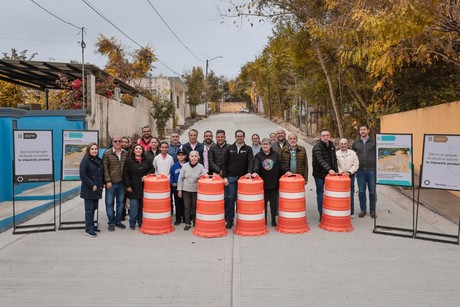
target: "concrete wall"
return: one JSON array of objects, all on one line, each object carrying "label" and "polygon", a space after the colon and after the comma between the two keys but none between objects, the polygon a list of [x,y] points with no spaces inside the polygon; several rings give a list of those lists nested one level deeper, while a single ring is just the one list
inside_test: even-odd
[{"label": "concrete wall", "polygon": [[413,159],[415,172],[418,176],[420,172],[420,165],[422,161],[423,141],[424,134],[460,134],[460,106],[460,102],[453,102],[435,106],[413,110],[411,111],[388,115],[381,117],[381,133],[413,133]]},{"label": "concrete wall", "polygon": [[134,98],[133,106],[127,105],[118,101],[98,95],[94,95],[90,105],[90,111],[87,116],[88,130],[98,130],[100,137],[100,146],[105,147],[109,144],[111,136],[117,135],[126,136],[133,136],[140,133],[140,128],[147,125],[151,127],[153,135],[157,135],[155,121],[150,113],[152,104],[149,100],[142,96]]},{"label": "concrete wall", "polygon": [[240,112],[241,110],[241,108],[246,107],[246,102],[226,102],[220,105],[220,112],[223,113],[231,113]]}]

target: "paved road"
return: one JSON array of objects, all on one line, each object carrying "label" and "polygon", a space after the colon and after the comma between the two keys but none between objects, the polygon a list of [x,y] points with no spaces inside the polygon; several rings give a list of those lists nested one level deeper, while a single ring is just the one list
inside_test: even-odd
[{"label": "paved road", "polygon": [[[0,306],[135,306],[139,305],[150,306],[457,306],[460,299],[460,248],[455,245],[372,234],[373,221],[370,217],[352,219],[355,231],[347,233],[328,232],[319,229],[313,181],[311,177],[307,186],[307,217],[311,232],[299,235],[280,234],[271,228],[269,234],[259,237],[240,237],[231,233],[223,238],[203,239],[177,228],[173,234],[158,236],[143,235],[131,230],[117,230],[113,233],[107,233],[105,211],[101,208],[102,233],[95,239],[84,236],[81,229],[13,236],[10,231],[0,234]],[[265,137],[278,127],[259,117],[247,114],[213,116],[196,124],[195,128],[201,133],[206,129],[225,128],[232,142],[234,130],[240,127],[246,131],[247,141],[254,131]],[[378,224],[411,227],[411,202],[391,188],[378,186]],[[426,210],[421,210],[420,229],[439,232],[456,233],[456,225]],[[64,221],[83,219],[82,202],[78,197],[64,204]],[[52,220],[52,211],[35,218],[34,224]]]}]

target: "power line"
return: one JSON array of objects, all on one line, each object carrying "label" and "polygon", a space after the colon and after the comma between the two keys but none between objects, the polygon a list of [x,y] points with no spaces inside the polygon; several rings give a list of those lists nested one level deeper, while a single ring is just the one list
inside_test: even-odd
[{"label": "power line", "polygon": [[[93,5],[88,1],[86,0],[82,0],[85,4],[95,12],[102,18],[111,25],[133,43],[141,48],[144,48],[141,45],[129,36],[106,17]],[[166,68],[173,72],[175,74],[180,76],[180,74],[175,71],[167,65],[164,63],[157,57],[157,61],[161,64]]]},{"label": "power line", "polygon": [[73,27],[79,29],[77,30],[81,30],[81,27],[79,27],[59,17],[48,10],[33,0],[30,1],[33,3],[57,19]]},{"label": "power line", "polygon": [[188,52],[194,57],[200,61],[205,62],[204,60],[200,58],[192,52],[190,48],[187,46],[185,44],[172,29],[165,20],[154,6],[150,1],[151,0],[147,0],[147,1],[152,8],[163,22],[166,26],[171,32],[175,37]]},{"label": "power line", "polygon": [[127,38],[132,42],[141,48],[142,48],[142,46],[129,36],[125,33],[111,21],[106,17],[93,5],[88,1],[84,0],[82,0],[85,4],[95,12],[102,18],[110,24]]}]

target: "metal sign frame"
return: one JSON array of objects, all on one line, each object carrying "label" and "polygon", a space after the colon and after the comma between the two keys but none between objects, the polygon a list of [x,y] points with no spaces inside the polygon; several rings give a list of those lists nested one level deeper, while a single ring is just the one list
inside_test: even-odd
[{"label": "metal sign frame", "polygon": [[[413,134],[389,133],[382,133],[380,134],[376,134],[376,165],[375,172],[376,184],[385,185],[397,186],[404,187],[412,187],[413,196],[412,199],[412,229],[408,228],[397,227],[381,225],[377,225],[377,218],[374,219],[374,226],[373,233],[387,235],[410,238],[415,238],[415,226],[416,222],[415,207],[415,188],[413,182],[414,182],[413,161]],[[377,174],[379,167],[379,149],[380,149],[377,145],[377,139],[382,140],[386,138],[388,139],[395,136],[401,136],[410,137],[409,160],[408,162],[409,164],[410,175],[411,179],[409,185],[404,185],[394,183],[391,181],[385,181],[382,183],[377,183]],[[397,147],[391,147],[389,155],[391,155],[393,149],[397,149]]]},{"label": "metal sign frame", "polygon": [[[12,161],[13,179],[13,234],[22,234],[42,232],[56,231],[56,184],[54,178],[55,171],[53,153],[53,130],[43,130],[21,129],[13,129],[13,153],[15,157]],[[16,225],[16,208],[15,185],[18,184],[25,184],[33,182],[50,182],[53,181],[53,208],[54,214],[53,223],[30,224],[24,225]],[[27,138],[34,139],[38,137],[37,132],[49,132],[50,135],[49,142],[51,146],[49,151],[51,163],[51,174],[36,175],[32,173],[31,179],[25,182],[19,179],[21,177],[22,179],[27,178],[26,176],[17,176],[16,172],[17,168],[16,162],[21,162],[16,154],[17,145],[15,137],[17,133],[18,138],[22,138],[27,139]],[[30,162],[36,162],[31,160]],[[22,175],[26,174],[18,174]]]},{"label": "metal sign frame", "polygon": [[[82,141],[76,141],[72,146],[76,148],[74,152],[72,147],[68,150],[71,151],[69,154],[73,154],[76,152],[80,152],[86,150],[87,145],[92,142],[98,144],[99,136],[99,131],[95,130],[62,130],[62,149],[61,170],[61,177],[59,189],[59,199],[58,230],[85,229],[85,221],[62,221],[62,181],[82,181],[78,175],[78,180],[75,176],[66,179],[64,175],[65,158],[68,153],[66,146],[70,145],[64,141],[67,133],[67,137],[71,134],[75,134],[75,139],[79,139]],[[99,211],[97,209],[95,224],[98,225]],[[86,138],[84,134],[88,134]],[[83,159],[84,152],[82,156]],[[90,137],[89,135],[93,135]]]}]

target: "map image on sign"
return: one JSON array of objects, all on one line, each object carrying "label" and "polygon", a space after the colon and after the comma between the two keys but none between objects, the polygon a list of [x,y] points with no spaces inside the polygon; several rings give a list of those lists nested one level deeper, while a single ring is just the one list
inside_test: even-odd
[{"label": "map image on sign", "polygon": [[410,148],[379,148],[378,153],[378,172],[388,172],[407,173],[411,173],[410,164],[411,159],[410,154]]}]

